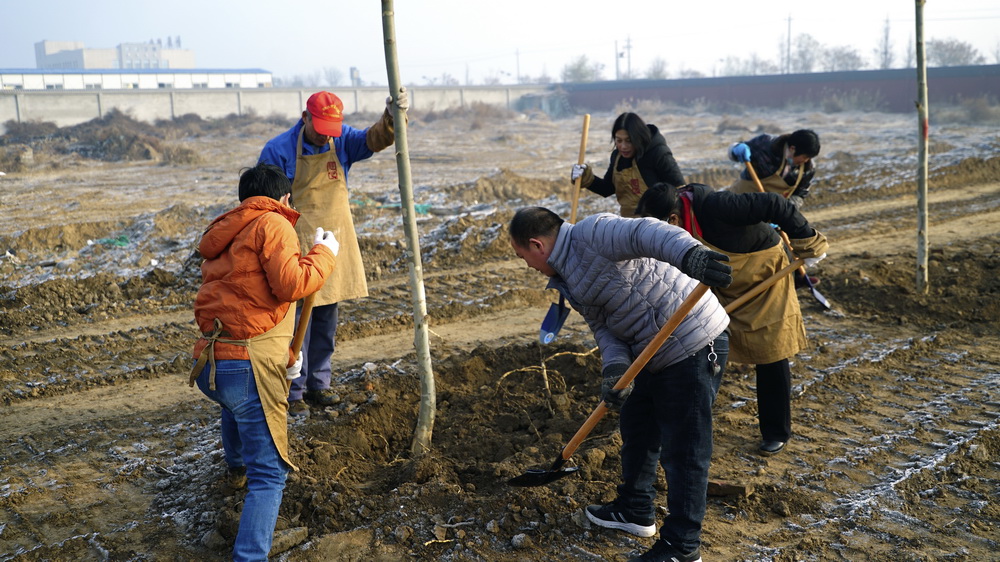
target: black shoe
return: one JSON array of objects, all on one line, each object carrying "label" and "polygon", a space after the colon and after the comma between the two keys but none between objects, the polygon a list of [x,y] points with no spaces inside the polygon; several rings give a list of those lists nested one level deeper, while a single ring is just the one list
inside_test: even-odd
[{"label": "black shoe", "polygon": [[603,505],[590,505],[585,510],[587,518],[596,525],[613,529],[621,530],[640,537],[652,537],[656,532],[655,520],[651,518],[645,519],[637,517],[618,507],[615,503]]},{"label": "black shoe", "polygon": [[700,549],[697,548],[692,552],[685,554],[677,550],[672,544],[665,540],[659,539],[653,544],[652,548],[638,557],[631,558],[629,562],[640,561],[667,562],[701,562]]},{"label": "black shoe", "polygon": [[781,452],[787,443],[783,441],[775,441],[765,440],[759,445],[758,450],[759,453],[764,456],[771,456]]},{"label": "black shoe", "polygon": [[340,396],[330,389],[313,390],[306,390],[303,396],[305,400],[320,406],[327,406],[335,404],[340,401]]}]

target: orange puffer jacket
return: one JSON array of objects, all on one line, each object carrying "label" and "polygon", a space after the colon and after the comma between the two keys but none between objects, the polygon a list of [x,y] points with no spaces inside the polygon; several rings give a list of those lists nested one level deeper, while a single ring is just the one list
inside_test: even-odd
[{"label": "orange puffer jacket", "polygon": [[[194,309],[196,319],[202,334],[214,331],[214,319],[221,319],[224,339],[247,339],[267,332],[286,316],[290,304],[320,289],[335,265],[335,256],[325,245],[315,245],[306,256],[301,256],[299,242],[293,227],[299,216],[298,212],[268,197],[249,197],[236,208],[216,218],[205,232],[199,245],[199,251],[204,260],[202,267],[203,283],[196,297]],[[247,348],[218,342],[215,351],[215,359],[249,359]],[[207,342],[201,337],[194,346],[194,358],[198,357]]]}]

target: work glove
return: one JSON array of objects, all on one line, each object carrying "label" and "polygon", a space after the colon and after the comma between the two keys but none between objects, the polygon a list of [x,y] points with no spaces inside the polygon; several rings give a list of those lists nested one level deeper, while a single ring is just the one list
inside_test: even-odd
[{"label": "work glove", "polygon": [[796,256],[805,260],[816,258],[822,259],[821,256],[826,254],[829,247],[828,241],[824,235],[815,230],[812,237],[800,239],[791,239],[789,240],[792,251]]},{"label": "work glove", "polygon": [[810,268],[815,266],[828,255],[825,252],[820,255],[816,257],[808,258],[804,258],[805,267]]},{"label": "work glove", "polygon": [[795,208],[800,210],[805,200],[801,197],[796,195],[791,195],[788,199],[795,207]]},{"label": "work glove", "polygon": [[729,262],[729,257],[724,254],[710,250],[703,246],[696,246],[687,252],[682,262],[681,271],[690,277],[711,287],[728,287],[732,282],[732,267],[722,262]]},{"label": "work glove", "polygon": [[332,232],[321,228],[317,228],[314,241],[314,245],[322,245],[326,246],[330,249],[334,256],[338,255],[340,245]]},{"label": "work glove", "polygon": [[587,164],[573,164],[571,171],[571,181],[575,182],[575,181],[583,176],[587,168]]},{"label": "work glove", "polygon": [[303,363],[303,356],[301,352],[300,352],[295,362],[290,366],[286,368],[286,380],[293,380],[297,378],[301,375],[301,371]]},{"label": "work glove", "polygon": [[[397,107],[404,113],[408,110],[409,106],[408,95],[405,87],[401,87],[396,102]],[[393,114],[392,101],[392,96],[388,96],[386,99],[386,109],[390,115]]]},{"label": "work glove", "polygon": [[750,149],[748,145],[744,143],[735,143],[730,147],[729,154],[731,159],[738,162],[749,162],[751,155]]},{"label": "work glove", "polygon": [[603,380],[602,379],[601,395],[602,399],[608,408],[615,411],[620,411],[622,406],[628,398],[634,386],[631,382],[627,387],[617,390],[613,388],[624,373],[628,370],[629,366],[624,364],[612,364],[604,368],[602,372]]}]

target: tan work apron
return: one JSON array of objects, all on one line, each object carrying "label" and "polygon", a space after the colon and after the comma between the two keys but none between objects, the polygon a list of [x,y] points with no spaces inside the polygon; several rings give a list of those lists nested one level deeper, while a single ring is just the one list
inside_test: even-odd
[{"label": "tan work apron", "polygon": [[[792,275],[786,275],[769,289],[751,299],[729,314],[731,335],[729,361],[747,364],[768,364],[793,356],[807,344],[806,335]],[[788,265],[789,261],[781,243],[768,249],[750,253],[738,253],[726,252],[698,239],[713,250],[727,254],[730,258],[729,264],[733,269],[733,282],[726,288],[713,287],[713,291],[724,307]]]},{"label": "tan work apron", "polygon": [[[784,160],[781,168],[776,172],[766,178],[759,178],[763,187],[766,192],[778,193],[787,199],[793,193],[800,183],[804,172],[804,165],[798,167],[798,173],[794,185],[789,186],[782,176],[782,173],[788,165],[787,160]],[[738,178],[729,189],[736,193],[748,193],[759,192],[755,182]]]},{"label": "tan work apron", "polygon": [[340,245],[337,261],[337,266],[316,295],[315,306],[321,306],[369,296],[361,254],[353,222],[344,170],[337,157],[332,141],[328,152],[311,155],[302,155],[303,136],[301,130],[297,142],[296,172],[292,184],[292,202],[301,215],[295,226],[303,255],[312,248],[316,230],[319,226],[333,232]]},{"label": "tan work apron", "polygon": [[299,470],[290,460],[288,453],[287,420],[288,400],[290,381],[286,378],[290,343],[295,329],[295,303],[291,304],[284,319],[267,332],[251,338],[242,340],[226,339],[219,337],[224,327],[216,318],[215,332],[207,338],[210,342],[202,351],[189,379],[189,385],[193,386],[205,364],[210,364],[209,388],[215,390],[215,372],[214,343],[218,342],[247,347],[255,381],[269,431],[277,449],[283,460],[294,470]]},{"label": "tan work apron", "polygon": [[618,172],[618,163],[622,157],[618,156],[614,166],[612,181],[615,188],[616,197],[620,205],[620,216],[631,218],[636,216],[634,212],[641,196],[647,189],[634,157],[630,167]]}]

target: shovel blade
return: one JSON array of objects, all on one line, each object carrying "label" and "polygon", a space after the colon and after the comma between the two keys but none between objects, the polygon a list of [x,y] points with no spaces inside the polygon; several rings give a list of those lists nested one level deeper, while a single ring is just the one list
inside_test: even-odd
[{"label": "shovel blade", "polygon": [[542,323],[539,335],[539,339],[542,344],[547,344],[552,342],[558,334],[569,314],[569,308],[565,307],[561,298],[559,303],[552,303]]},{"label": "shovel blade", "polygon": [[818,291],[807,273],[804,278],[814,298],[823,305],[827,309],[831,311],[832,307],[827,299]]},{"label": "shovel blade", "polygon": [[508,480],[508,484],[512,486],[525,487],[533,487],[545,485],[555,481],[578,471],[580,467],[569,467],[556,470],[530,469],[523,474]]}]

